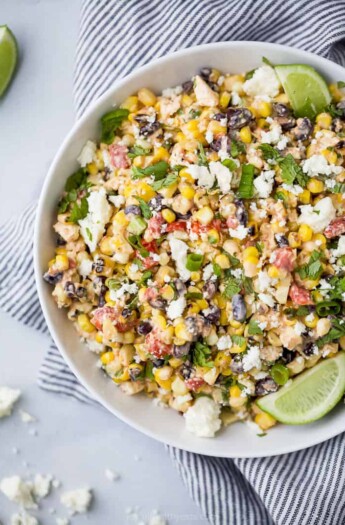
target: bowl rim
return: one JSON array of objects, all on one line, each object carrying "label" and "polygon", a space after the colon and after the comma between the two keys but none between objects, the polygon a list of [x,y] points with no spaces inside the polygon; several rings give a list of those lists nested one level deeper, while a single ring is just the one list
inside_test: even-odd
[{"label": "bowl rim", "polygon": [[[345,70],[342,66],[330,60],[308,51],[302,50],[286,45],[260,41],[235,40],[209,43],[190,47],[178,50],[153,60],[143,66],[136,68],[130,73],[113,83],[99,98],[92,102],[82,115],[74,124],[63,140],[56,153],[43,183],[38,202],[34,227],[33,250],[34,272],[36,287],[43,314],[51,336],[63,358],[80,383],[88,390],[97,401],[119,419],[140,432],[162,443],[195,453],[200,453],[199,447],[183,446],[173,438],[169,439],[163,438],[155,431],[149,429],[116,409],[83,377],[81,373],[71,360],[60,339],[58,332],[53,325],[43,292],[44,284],[40,270],[40,232],[42,221],[42,217],[46,210],[45,202],[56,170],[62,161],[65,150],[79,130],[83,128],[84,124],[112,93],[116,93],[123,85],[145,72],[150,70],[152,66],[162,65],[191,54],[196,51],[224,48],[240,48],[247,50],[254,45],[259,48],[264,48],[267,52],[267,46],[276,51],[286,51],[294,53],[306,61],[316,59],[320,65],[331,66],[344,76]],[[345,423],[343,428],[337,427],[328,433],[324,432],[320,437],[316,431],[307,443],[292,442],[275,448],[272,452],[251,450],[244,454],[231,455],[231,450],[227,453],[214,454],[213,452],[202,451],[202,455],[228,458],[232,457],[243,458],[266,457],[285,454],[305,449],[325,441],[345,431]],[[205,448],[207,448],[207,440],[205,439]]]}]

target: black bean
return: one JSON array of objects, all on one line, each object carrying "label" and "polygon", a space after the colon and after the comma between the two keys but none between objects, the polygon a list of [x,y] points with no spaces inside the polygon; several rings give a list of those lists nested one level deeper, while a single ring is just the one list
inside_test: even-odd
[{"label": "black bean", "polygon": [[82,286],[77,286],[76,289],[76,295],[78,298],[82,298],[86,296],[86,288]]},{"label": "black bean", "polygon": [[303,141],[305,140],[310,136],[313,130],[313,125],[311,121],[306,117],[302,118],[297,119],[297,125],[292,131],[298,141],[299,140]]},{"label": "black bean", "polygon": [[210,81],[207,82],[209,86],[213,91],[218,92],[220,91],[220,88],[217,83]]},{"label": "black bean", "polygon": [[211,150],[218,152],[222,147],[222,137],[218,137],[211,142],[209,146]]},{"label": "black bean", "polygon": [[244,372],[243,364],[240,358],[238,357],[234,357],[236,358],[233,358],[230,364],[230,368],[233,373],[236,374],[240,374]]},{"label": "black bean", "polygon": [[160,126],[159,122],[155,121],[156,122],[149,123],[141,127],[139,133],[142,136],[146,137],[153,134],[155,132],[160,128]]},{"label": "black bean", "polygon": [[203,315],[207,321],[208,321],[213,324],[218,324],[220,317],[220,310],[217,306],[213,305],[210,305],[210,307],[208,309],[204,310]]},{"label": "black bean", "polygon": [[314,342],[309,342],[304,346],[303,351],[303,353],[307,356],[309,357],[315,354],[316,353],[315,351],[317,348]]},{"label": "black bean", "polygon": [[283,131],[287,131],[290,130],[296,126],[296,121],[294,117],[292,116],[288,117],[279,117],[275,119],[280,125]]},{"label": "black bean", "polygon": [[249,124],[253,117],[252,113],[248,109],[244,108],[230,108],[227,110],[228,124],[228,129],[240,129],[245,126]]},{"label": "black bean", "polygon": [[226,114],[222,113],[218,113],[214,115],[213,118],[214,120],[219,121],[224,119],[225,117],[226,119]]},{"label": "black bean", "polygon": [[335,146],[336,149],[341,149],[345,148],[345,140],[340,140]]},{"label": "black bean", "polygon": [[260,396],[268,394],[272,392],[276,392],[278,390],[278,386],[275,382],[271,377],[267,377],[258,381],[255,386],[255,395]]},{"label": "black bean", "polygon": [[56,246],[62,246],[66,244],[66,241],[62,238],[60,234],[56,234]]},{"label": "black bean", "polygon": [[188,379],[191,377],[192,371],[192,366],[190,362],[188,361],[187,360],[181,368],[180,371],[184,379]]},{"label": "black bean", "polygon": [[175,212],[176,217],[181,220],[186,220],[191,219],[189,218],[193,215],[192,214],[190,211],[185,214],[180,214],[182,213]]},{"label": "black bean", "polygon": [[126,215],[131,214],[138,216],[142,215],[141,214],[141,210],[139,206],[135,205],[128,205],[124,210],[124,211]]},{"label": "black bean", "polygon": [[51,274],[48,272],[47,272],[43,275],[43,279],[48,283],[52,285],[54,285],[61,281],[63,276],[63,273],[61,272],[55,274]]},{"label": "black bean", "polygon": [[248,220],[248,213],[245,206],[244,202],[241,200],[236,200],[235,202],[236,208],[236,212],[235,214],[237,219],[241,225],[246,226],[247,226]]},{"label": "black bean", "polygon": [[173,348],[173,356],[177,358],[185,357],[189,353],[191,345],[191,343],[189,342],[184,343],[186,344],[180,345],[174,345]]},{"label": "black bean", "polygon": [[205,329],[205,328],[209,326],[209,322],[203,317],[199,315],[193,315],[186,317],[185,322],[188,331],[192,336],[194,341],[200,336],[202,335]]},{"label": "black bean", "polygon": [[101,293],[99,296],[98,301],[98,306],[101,307],[105,306],[106,302],[105,297],[105,293]]},{"label": "black bean", "polygon": [[99,295],[106,292],[104,283],[106,278],[103,276],[96,276],[93,281],[93,287],[95,291],[96,294]]},{"label": "black bean", "polygon": [[157,298],[151,299],[148,301],[151,307],[157,309],[165,311],[167,305],[167,301],[164,299],[160,297],[155,297]]},{"label": "black bean", "polygon": [[274,103],[273,102],[272,107],[274,114],[280,117],[287,117],[291,115],[292,114],[292,110],[287,106],[283,104],[279,103]]},{"label": "black bean", "polygon": [[279,247],[284,247],[289,246],[289,242],[286,236],[282,234],[275,234],[275,238],[277,243]]},{"label": "black bean", "polygon": [[131,365],[131,367],[129,369],[129,374],[132,381],[136,381],[138,378],[142,373],[142,367],[138,365],[137,367]]},{"label": "black bean", "polygon": [[131,316],[132,312],[133,311],[129,308],[124,308],[121,313],[122,317],[126,319],[127,318]]},{"label": "black bean", "polygon": [[180,297],[186,293],[186,287],[184,283],[181,279],[174,279],[173,283],[175,287],[176,291]]},{"label": "black bean", "polygon": [[140,113],[134,117],[135,121],[139,122],[140,123],[148,123],[150,116],[146,114]]},{"label": "black bean", "polygon": [[162,207],[162,204],[163,196],[159,194],[157,194],[157,196],[152,198],[148,203],[151,209],[157,211],[161,211]]},{"label": "black bean", "polygon": [[160,358],[156,358],[158,359],[153,359],[152,361],[155,368],[160,368],[164,366],[165,362],[165,360]]},{"label": "black bean", "polygon": [[212,72],[212,68],[208,67],[204,67],[200,69],[199,73],[200,75],[204,80],[208,80]]},{"label": "black bean", "polygon": [[147,321],[143,321],[138,325],[137,330],[138,334],[141,335],[145,335],[149,334],[152,330],[152,325]]},{"label": "black bean", "polygon": [[233,318],[237,321],[239,322],[243,322],[246,318],[246,307],[244,299],[242,295],[240,294],[235,294],[232,299]]},{"label": "black bean", "polygon": [[104,270],[105,263],[104,259],[100,258],[98,258],[92,265],[93,270],[97,273],[102,273]]},{"label": "black bean", "polygon": [[294,351],[292,351],[284,347],[283,346],[283,350],[281,358],[284,364],[289,364],[295,358],[296,354],[296,352]]},{"label": "black bean", "polygon": [[76,292],[74,283],[71,281],[67,281],[64,286],[64,289],[68,298],[69,296],[70,298],[74,297]]},{"label": "black bean", "polygon": [[248,235],[251,236],[255,235],[256,231],[255,233],[255,228],[254,226],[250,226],[247,231]]},{"label": "black bean", "polygon": [[208,300],[212,299],[216,293],[218,288],[218,284],[217,281],[209,280],[204,285],[202,289],[205,299]]},{"label": "black bean", "polygon": [[182,84],[182,88],[184,93],[188,94],[192,93],[193,89],[193,82],[192,80],[188,80]]}]

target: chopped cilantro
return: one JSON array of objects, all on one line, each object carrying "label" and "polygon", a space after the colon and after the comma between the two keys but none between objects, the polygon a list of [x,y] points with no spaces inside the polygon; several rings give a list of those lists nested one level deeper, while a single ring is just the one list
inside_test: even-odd
[{"label": "chopped cilantro", "polygon": [[162,180],[157,181],[152,184],[152,188],[156,191],[169,187],[176,183],[178,179],[178,175],[176,173],[172,173]]},{"label": "chopped cilantro", "polygon": [[115,132],[121,125],[123,121],[127,118],[129,114],[129,110],[122,108],[118,108],[109,112],[102,116],[101,121],[101,129],[102,127],[101,136],[101,142],[108,144],[112,143],[115,137]]},{"label": "chopped cilantro", "polygon": [[321,260],[322,254],[314,250],[312,253],[310,258],[307,264],[305,264],[297,269],[296,271],[302,279],[309,279],[313,280],[317,279],[321,276],[323,272],[323,268]]},{"label": "chopped cilantro", "polygon": [[229,299],[232,299],[232,297],[240,292],[242,288],[242,284],[240,280],[234,277],[230,277],[226,280],[225,285],[225,287],[223,293],[224,296]]},{"label": "chopped cilantro", "polygon": [[251,335],[259,335],[263,334],[263,330],[259,327],[258,322],[252,319],[251,319],[248,326],[248,334]]},{"label": "chopped cilantro", "polygon": [[136,200],[138,200],[139,204],[142,214],[145,219],[150,219],[152,216],[152,212],[149,206],[145,200],[137,196],[136,195]]},{"label": "chopped cilantro", "polygon": [[161,162],[145,167],[147,168],[139,168],[135,166],[132,166],[132,177],[134,180],[152,176],[154,177],[155,181],[159,181],[165,177],[167,173],[169,168],[169,164],[165,161],[159,161]]},{"label": "chopped cilantro", "polygon": [[199,342],[198,341],[195,345],[194,349],[192,351],[192,360],[195,365],[203,367],[211,368],[214,366],[214,362],[208,359],[211,357],[211,351],[210,347]]},{"label": "chopped cilantro", "polygon": [[135,145],[129,150],[128,157],[132,159],[139,156],[147,156],[151,152],[151,148],[145,148],[141,146]]},{"label": "chopped cilantro", "polygon": [[69,221],[72,222],[76,223],[86,217],[88,213],[88,202],[86,197],[83,197],[80,202],[80,205],[76,202],[74,203],[69,217]]}]

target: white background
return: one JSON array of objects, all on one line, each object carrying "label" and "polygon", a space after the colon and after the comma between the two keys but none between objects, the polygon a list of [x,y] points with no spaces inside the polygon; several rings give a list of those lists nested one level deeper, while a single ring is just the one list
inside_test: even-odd
[{"label": "white background", "polygon": [[[87,486],[93,487],[95,497],[91,512],[87,515],[73,518],[72,524],[123,525],[134,523],[125,514],[126,507],[140,506],[142,517],[147,518],[152,509],[159,508],[169,519],[169,525],[206,523],[184,487],[163,446],[131,429],[101,408],[90,407],[68,398],[43,392],[36,385],[36,375],[48,343],[47,339],[20,325],[0,312],[1,345],[0,350],[0,384],[19,388],[23,391],[22,399],[13,416],[0,422],[0,477],[16,474],[24,476],[37,472],[54,474],[63,484],[64,490]],[[79,0],[0,0],[0,24],[8,24],[17,36],[21,56],[17,75],[8,93],[0,102],[0,224],[14,214],[19,214],[25,206],[37,198],[45,173],[60,143],[74,121],[73,96],[73,73],[80,9]],[[42,525],[55,524],[55,518],[48,510],[55,507],[57,517],[66,515],[58,501],[61,489],[42,502],[41,510],[36,513]],[[8,525],[15,507],[0,494],[0,522]],[[21,422],[18,410],[20,406],[38,418],[37,422],[27,426]],[[108,467],[120,473],[121,479],[112,483],[105,478],[104,470]],[[31,428],[37,429],[37,437],[30,434]],[[19,449],[18,456],[12,453],[13,446]]]}]

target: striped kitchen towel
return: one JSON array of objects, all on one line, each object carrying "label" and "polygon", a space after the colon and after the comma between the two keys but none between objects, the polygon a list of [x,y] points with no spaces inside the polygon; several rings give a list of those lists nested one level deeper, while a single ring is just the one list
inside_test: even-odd
[{"label": "striped kitchen towel", "polygon": [[[345,0],[215,0],[83,0],[75,79],[75,97],[78,116],[117,79],[127,74],[134,68],[171,51],[202,43],[231,40],[265,40],[287,44],[309,50],[345,65]],[[345,525],[345,500],[343,496],[345,453],[345,440],[340,436],[307,450],[277,457],[235,460],[206,457],[167,447],[191,495],[200,506],[204,514],[213,525],[317,525]],[[9,222],[0,229],[0,307],[25,324],[47,334],[47,329],[40,308],[34,284],[32,254],[34,204],[23,212],[20,218]],[[94,402],[67,367],[55,346],[51,344],[39,374],[39,385],[45,389],[66,394],[87,402]]]}]

